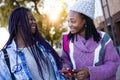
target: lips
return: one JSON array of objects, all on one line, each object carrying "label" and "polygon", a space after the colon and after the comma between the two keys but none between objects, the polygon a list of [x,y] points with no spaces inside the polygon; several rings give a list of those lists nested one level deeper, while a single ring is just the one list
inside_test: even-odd
[{"label": "lips", "polygon": [[32,24],[31,27],[31,28],[33,35],[36,31],[36,24]]},{"label": "lips", "polygon": [[36,24],[34,24],[30,27],[34,29],[36,28]]},{"label": "lips", "polygon": [[76,29],[75,28],[70,28],[71,32],[71,33],[75,33],[76,31]]},{"label": "lips", "polygon": [[73,31],[76,30],[74,28],[70,28],[72,32]]}]

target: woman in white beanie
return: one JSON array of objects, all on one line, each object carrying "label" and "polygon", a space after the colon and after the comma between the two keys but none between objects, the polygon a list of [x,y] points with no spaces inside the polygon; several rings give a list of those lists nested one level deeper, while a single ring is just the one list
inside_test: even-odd
[{"label": "woman in white beanie", "polygon": [[[69,71],[64,73],[63,76],[64,74],[67,78],[72,77],[73,77],[78,80],[116,80],[115,74],[119,64],[120,64],[120,58],[115,49],[113,45],[113,43],[111,39],[106,33],[99,31],[97,31],[93,22],[94,16],[94,7],[95,1],[93,0],[77,0],[75,4],[72,6],[68,15],[68,24],[70,29],[70,33],[66,35],[63,36],[63,49],[62,53],[63,63],[63,67],[66,67],[70,69]],[[75,71],[70,71],[70,70],[74,70]]]}]

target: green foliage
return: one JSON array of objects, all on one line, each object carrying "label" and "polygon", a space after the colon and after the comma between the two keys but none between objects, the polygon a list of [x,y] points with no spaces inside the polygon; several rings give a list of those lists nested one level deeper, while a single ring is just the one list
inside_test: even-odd
[{"label": "green foliage", "polygon": [[[4,27],[8,26],[8,19],[10,14],[12,10],[20,5],[24,6],[32,10],[33,14],[34,15],[37,22],[37,25],[39,30],[41,34],[46,40],[50,42],[52,46],[61,41],[61,37],[63,32],[67,31],[67,27],[66,29],[65,26],[62,24],[66,21],[67,11],[64,3],[63,2],[62,10],[59,16],[58,15],[58,19],[53,23],[53,21],[52,23],[49,16],[45,14],[41,14],[38,9],[41,6],[43,6],[43,1],[45,0],[5,0],[4,5],[0,6],[0,27],[1,27],[5,26]],[[2,1],[3,0],[0,0],[0,5]],[[38,4],[40,2],[39,6],[38,8]],[[53,27],[53,31],[52,29]]]},{"label": "green foliage", "polygon": [[9,15],[12,10],[15,6],[14,7],[12,1],[7,2],[6,0],[6,3],[0,7],[0,26],[2,26],[6,27],[8,23],[8,21]]},{"label": "green foliage", "polygon": [[[56,21],[52,22],[51,21],[48,15],[44,14],[42,15],[42,19],[43,18],[41,22],[42,22],[42,27],[39,28],[44,38],[45,38],[50,42],[52,46],[60,42],[62,37],[62,33],[67,31],[67,29],[63,24],[66,20],[67,12],[66,8],[63,7],[63,8],[59,16],[58,15],[58,19]],[[55,30],[50,30],[53,28]]]},{"label": "green foliage", "polygon": [[[8,26],[8,19],[11,12],[15,8],[19,6],[24,6],[27,7],[27,4],[30,4],[32,2],[37,5],[36,3],[41,0],[4,0],[4,2],[2,3],[2,0],[0,0],[0,4],[3,4],[2,6],[0,6],[0,27],[7,27]],[[35,8],[35,6],[32,6],[31,8],[28,7],[29,9],[32,9],[32,7]],[[29,6],[30,6],[30,5]]]}]

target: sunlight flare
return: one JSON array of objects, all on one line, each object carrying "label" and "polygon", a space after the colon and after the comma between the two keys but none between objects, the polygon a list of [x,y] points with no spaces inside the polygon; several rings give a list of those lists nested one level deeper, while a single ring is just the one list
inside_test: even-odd
[{"label": "sunlight flare", "polygon": [[59,0],[45,0],[43,8],[44,9],[40,8],[40,11],[41,9],[43,14],[47,14],[49,17],[51,21],[51,22],[55,22],[58,18],[59,15],[62,10],[62,2]]}]

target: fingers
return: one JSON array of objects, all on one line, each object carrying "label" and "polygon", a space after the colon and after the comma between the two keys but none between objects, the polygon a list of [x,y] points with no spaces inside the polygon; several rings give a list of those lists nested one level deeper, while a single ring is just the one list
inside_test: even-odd
[{"label": "fingers", "polygon": [[89,71],[88,68],[82,68],[78,70],[76,70],[76,75],[75,76],[78,80],[82,80],[89,77],[90,73],[89,75]]},{"label": "fingers", "polygon": [[83,70],[84,69],[79,68],[81,69],[75,69],[73,70],[76,74],[77,73]]},{"label": "fingers", "polygon": [[86,78],[84,74],[79,74],[81,75],[76,75],[76,77],[78,80],[82,80]]},{"label": "fingers", "polygon": [[85,76],[84,75],[81,75],[76,77],[78,79],[76,80],[81,80],[85,79]]},{"label": "fingers", "polygon": [[67,78],[72,77],[78,78],[76,79],[78,80],[82,80],[89,77],[90,76],[89,71],[89,70],[90,69],[86,68],[75,69],[71,71],[70,68],[66,67],[65,67],[61,70],[68,70],[68,72],[66,74],[65,72],[61,74]]},{"label": "fingers", "polygon": [[72,76],[72,74],[70,68],[66,67],[63,67],[61,71],[60,69],[61,74],[65,77],[67,78]]}]

